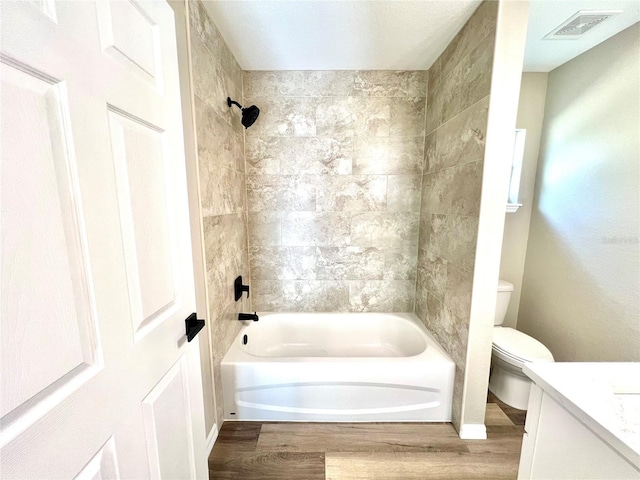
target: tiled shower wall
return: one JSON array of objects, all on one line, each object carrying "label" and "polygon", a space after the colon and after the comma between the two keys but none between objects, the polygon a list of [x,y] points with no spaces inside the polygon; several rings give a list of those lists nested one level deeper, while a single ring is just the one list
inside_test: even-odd
[{"label": "tiled shower wall", "polygon": [[429,71],[428,103],[425,150],[425,167],[423,179],[416,299],[416,313],[456,363],[456,376],[453,400],[453,421],[459,427],[469,327],[471,296],[479,213],[481,188],[497,10],[497,2],[487,1],[482,4],[437,60]]},{"label": "tiled shower wall", "polygon": [[[211,349],[217,412],[207,417],[207,430],[213,421],[222,422],[220,362],[241,325],[235,320],[238,311],[415,311],[457,364],[454,398],[454,423],[459,423],[466,356],[471,294],[497,2],[484,2],[428,72],[352,71],[242,72],[201,3],[190,1],[192,60],[201,191],[207,262]],[[244,135],[238,110],[229,111],[225,101],[228,94],[245,105],[256,104],[261,108],[260,118]],[[238,273],[248,277],[251,270],[252,304],[233,302],[231,284]]]},{"label": "tiled shower wall", "polygon": [[256,104],[262,110],[259,119],[246,133],[247,194],[249,217],[249,256],[251,266],[253,307],[260,311],[381,311],[412,312],[414,308],[419,216],[424,150],[425,101],[427,82],[426,71],[338,71],[270,72],[246,71],[244,75],[244,97],[247,105]]},{"label": "tiled shower wall", "polygon": [[244,163],[244,137],[238,108],[229,109],[226,102],[227,95],[242,103],[242,72],[231,52],[211,19],[200,2],[189,2],[192,75],[193,82],[200,191],[205,243],[209,313],[208,331],[210,342],[216,409],[214,413],[212,392],[205,392],[205,413],[207,433],[215,421],[220,428],[223,420],[223,408],[220,372],[220,362],[242,326],[237,319],[237,312],[252,310],[249,301],[235,302],[233,296],[233,281],[238,274],[249,279],[246,220],[246,197]]}]

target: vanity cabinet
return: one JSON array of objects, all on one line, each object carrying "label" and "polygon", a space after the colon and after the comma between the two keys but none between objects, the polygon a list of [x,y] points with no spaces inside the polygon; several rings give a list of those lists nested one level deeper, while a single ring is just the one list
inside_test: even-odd
[{"label": "vanity cabinet", "polygon": [[582,395],[588,395],[588,391],[576,389],[577,402],[572,396],[571,383],[577,384],[580,376],[567,379],[556,388],[554,382],[563,380],[555,375],[544,376],[553,370],[548,368],[533,373],[525,371],[534,382],[531,388],[518,475],[518,479],[640,479],[640,455],[636,450],[637,446],[626,443],[625,439],[634,438],[638,427],[637,404],[634,398],[613,399],[602,404],[601,409],[612,409],[610,412],[589,411],[598,397],[605,398],[602,392],[592,391],[592,399],[582,399]]}]

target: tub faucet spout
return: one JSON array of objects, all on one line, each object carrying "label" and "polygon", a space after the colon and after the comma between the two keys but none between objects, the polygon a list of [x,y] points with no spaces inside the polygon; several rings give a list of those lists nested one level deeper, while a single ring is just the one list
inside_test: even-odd
[{"label": "tub faucet spout", "polygon": [[254,314],[246,313],[239,313],[238,316],[238,320],[243,321],[247,320],[258,321],[259,319],[259,315],[258,317],[257,312],[254,312]]}]

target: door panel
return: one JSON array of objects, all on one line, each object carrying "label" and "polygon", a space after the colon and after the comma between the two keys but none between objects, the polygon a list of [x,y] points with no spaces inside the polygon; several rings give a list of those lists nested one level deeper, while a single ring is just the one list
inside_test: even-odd
[{"label": "door panel", "polygon": [[198,342],[186,343],[184,319],[195,310],[195,301],[173,10],[163,1],[45,1],[0,3],[0,79],[2,83],[2,156],[0,160],[0,249],[2,289],[1,322],[2,372],[0,459],[3,478],[201,478],[207,474]]},{"label": "door panel", "polygon": [[53,22],[57,23],[56,2],[53,0],[28,0],[44,14],[48,16]]},{"label": "door panel", "polygon": [[98,452],[81,471],[75,478],[75,480],[97,480],[120,479],[120,474],[118,464],[114,438],[110,437],[108,441],[102,446]]},{"label": "door panel", "polygon": [[192,435],[189,427],[191,423],[189,416],[189,389],[186,371],[187,367],[186,359],[181,358],[152,390],[143,401],[143,410],[148,442],[149,465],[152,478],[163,478],[170,479],[193,478],[195,474]]},{"label": "door panel", "polygon": [[177,308],[175,278],[175,231],[171,226],[170,203],[168,198],[171,194],[170,177],[167,173],[168,160],[164,131],[142,120],[110,111],[109,116],[121,221],[123,226],[124,246],[133,326],[136,338],[146,333],[156,325],[175,314]]},{"label": "door panel", "polygon": [[1,317],[12,321],[2,321],[1,352],[2,366],[0,415],[4,424],[2,444],[21,426],[31,423],[66,396],[99,369],[101,362],[85,238],[77,184],[77,177],[64,83],[4,56],[0,59],[1,99],[3,110],[17,114],[1,116],[1,157],[0,176],[2,180],[1,204],[2,246],[3,255]]},{"label": "door panel", "polygon": [[129,66],[137,74],[148,80],[156,81],[161,78],[158,69],[160,60],[160,49],[158,43],[158,27],[146,11],[144,5],[138,2],[115,0],[117,1],[103,1],[98,4],[98,16],[102,48]]}]

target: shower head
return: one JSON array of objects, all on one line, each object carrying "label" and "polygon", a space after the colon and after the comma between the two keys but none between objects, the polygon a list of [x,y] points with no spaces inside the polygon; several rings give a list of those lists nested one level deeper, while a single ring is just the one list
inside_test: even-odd
[{"label": "shower head", "polygon": [[259,115],[260,111],[258,107],[254,105],[249,107],[242,110],[242,118],[241,122],[244,127],[247,128],[254,124],[257,119]]},{"label": "shower head", "polygon": [[241,123],[246,129],[253,125],[259,116],[260,110],[257,106],[251,105],[250,107],[244,108],[237,102],[228,97],[226,102],[230,108],[234,104],[240,108],[242,112],[242,116]]}]

